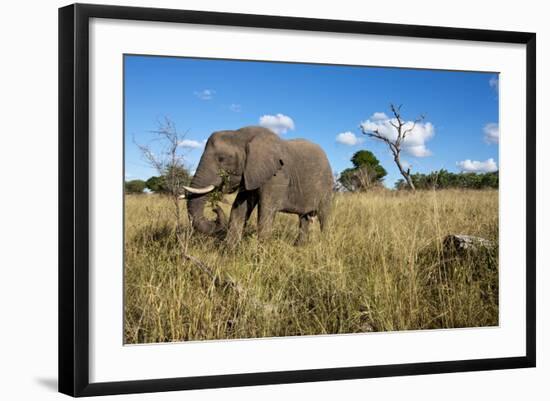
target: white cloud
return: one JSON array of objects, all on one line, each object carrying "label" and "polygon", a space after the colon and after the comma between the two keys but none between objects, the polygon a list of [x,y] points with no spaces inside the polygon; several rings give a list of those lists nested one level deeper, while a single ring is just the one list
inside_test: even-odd
[{"label": "white cloud", "polygon": [[[414,126],[411,132],[407,134],[401,146],[403,151],[408,154],[415,157],[426,157],[432,154],[430,150],[426,146],[426,142],[430,140],[435,134],[435,129],[432,123],[428,122],[418,122],[415,126],[413,121],[406,121],[403,130],[411,129]],[[383,113],[377,112],[372,115],[370,119],[361,122],[360,127],[363,132],[369,133],[376,130],[384,137],[392,141],[397,140],[397,132],[392,123],[397,125],[396,118],[390,119]],[[387,118],[381,119],[382,115]]]},{"label": "white cloud", "polygon": [[494,75],[490,78],[489,83],[490,87],[494,89],[498,92],[499,88],[499,80],[498,75]]},{"label": "white cloud", "polygon": [[294,121],[288,116],[279,113],[275,115],[265,115],[261,116],[259,120],[259,124],[264,127],[269,129],[275,133],[280,135],[285,133],[290,130],[294,130],[295,126]]},{"label": "white cloud", "polygon": [[230,110],[234,112],[241,112],[241,105],[239,104],[231,104],[229,107]]},{"label": "white cloud", "polygon": [[493,143],[494,144],[498,144],[499,142],[499,125],[496,123],[488,123],[483,127],[484,137],[485,142],[489,144]]},{"label": "white cloud", "polygon": [[364,138],[359,137],[352,132],[348,131],[347,132],[343,132],[338,134],[336,137],[336,142],[346,145],[350,146],[354,146],[364,142]]},{"label": "white cloud", "polygon": [[376,121],[383,120],[387,120],[388,118],[388,116],[383,112],[375,112],[370,118],[371,120]]},{"label": "white cloud", "polygon": [[206,141],[207,140],[204,140],[201,142],[194,140],[184,139],[178,143],[179,146],[185,148],[196,149],[201,148],[205,145]]},{"label": "white cloud", "polygon": [[477,161],[468,159],[463,161],[457,162],[457,166],[461,169],[462,172],[471,172],[480,173],[493,172],[498,170],[498,167],[496,163],[493,158],[489,158],[488,160],[484,161]]},{"label": "white cloud", "polygon": [[206,89],[199,91],[195,91],[194,93],[199,99],[204,100],[208,100],[212,99],[216,91],[211,89]]}]

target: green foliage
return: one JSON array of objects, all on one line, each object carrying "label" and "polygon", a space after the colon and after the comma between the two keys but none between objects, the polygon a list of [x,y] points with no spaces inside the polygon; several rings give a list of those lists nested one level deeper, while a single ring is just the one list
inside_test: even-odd
[{"label": "green foliage", "polygon": [[166,192],[165,184],[164,182],[164,178],[161,176],[154,176],[149,178],[146,182],[146,187],[153,192],[158,193]]},{"label": "green foliage", "polygon": [[211,208],[214,209],[218,204],[218,203],[222,201],[224,197],[224,190],[229,182],[229,174],[224,170],[219,170],[218,174],[222,181],[221,185],[213,191],[209,193],[208,198],[209,203]]},{"label": "green foliage", "polygon": [[162,176],[151,176],[145,183],[147,188],[153,192],[158,193],[179,193],[183,192],[180,188],[184,185],[189,185],[191,181],[191,177],[188,171],[183,166],[168,166]]},{"label": "green foliage", "polygon": [[376,170],[379,178],[383,178],[387,173],[373,153],[367,150],[359,150],[352,156],[351,161],[356,169],[365,166],[369,166]]},{"label": "green foliage", "polygon": [[[453,173],[441,168],[441,170],[432,172],[428,174],[417,173],[411,175],[413,183],[417,189],[446,189],[450,188],[465,189],[485,189],[487,188],[498,189],[499,185],[499,171],[487,173]],[[403,179],[399,179],[395,185],[395,189],[407,189],[408,187],[406,183]]]},{"label": "green foliage", "polygon": [[380,185],[387,173],[383,166],[381,166],[379,160],[375,157],[373,153],[367,150],[360,150],[352,156],[351,161],[354,166],[353,168],[348,168],[341,172],[339,182],[349,191],[364,191],[371,187]]},{"label": "green foliage", "polygon": [[130,181],[126,181],[125,184],[125,192],[128,193],[136,194],[143,193],[143,192],[146,187],[146,183],[142,180],[132,180]]}]

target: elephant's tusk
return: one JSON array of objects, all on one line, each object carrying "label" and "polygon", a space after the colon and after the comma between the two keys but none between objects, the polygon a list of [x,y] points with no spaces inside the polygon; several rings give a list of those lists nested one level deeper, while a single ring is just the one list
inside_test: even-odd
[{"label": "elephant's tusk", "polygon": [[186,198],[185,194],[182,194],[178,196],[178,199],[185,199]]},{"label": "elephant's tusk", "polygon": [[195,188],[184,186],[183,187],[187,192],[195,194],[205,194],[212,191],[215,187],[214,185],[209,185],[209,186],[202,188]]}]

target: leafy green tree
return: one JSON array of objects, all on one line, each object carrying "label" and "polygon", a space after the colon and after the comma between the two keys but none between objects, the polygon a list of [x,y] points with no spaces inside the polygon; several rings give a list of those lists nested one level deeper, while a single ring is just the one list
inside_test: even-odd
[{"label": "leafy green tree", "polygon": [[191,177],[187,169],[181,166],[169,166],[163,171],[163,175],[150,177],[146,182],[146,187],[153,192],[158,193],[170,193],[173,189],[181,193],[181,186],[190,184]]},{"label": "leafy green tree", "polygon": [[351,191],[355,191],[356,189],[354,182],[354,175],[357,169],[353,168],[349,168],[344,170],[340,173],[338,180],[346,190]]},{"label": "leafy green tree", "polygon": [[364,191],[372,187],[381,185],[384,178],[387,174],[386,170],[381,166],[379,160],[375,157],[373,153],[367,150],[360,150],[352,156],[351,161],[354,167],[343,170],[340,175],[339,182],[349,191]]},{"label": "leafy green tree", "polygon": [[167,192],[163,177],[161,176],[151,176],[146,182],[146,187],[151,191],[155,193],[160,193]]},{"label": "leafy green tree", "polygon": [[[498,189],[499,185],[499,177],[498,172],[480,173],[453,173],[441,168],[441,170],[432,172],[428,174],[417,173],[411,175],[412,182],[417,189],[440,189],[453,188],[476,189],[484,189],[489,188]],[[405,189],[409,186],[402,178],[395,183],[396,189]]]},{"label": "leafy green tree", "polygon": [[125,192],[130,194],[134,194],[143,193],[144,189],[146,188],[146,184],[145,181],[141,180],[133,180],[129,181],[125,181]]},{"label": "leafy green tree", "polygon": [[498,188],[499,186],[499,177],[498,170],[497,172],[489,173],[483,175],[482,180],[482,184],[484,187],[491,188]]},{"label": "leafy green tree", "polygon": [[367,167],[372,173],[375,181],[380,182],[387,174],[387,172],[373,153],[367,150],[360,150],[352,156],[351,160],[355,168],[359,169],[363,167]]}]

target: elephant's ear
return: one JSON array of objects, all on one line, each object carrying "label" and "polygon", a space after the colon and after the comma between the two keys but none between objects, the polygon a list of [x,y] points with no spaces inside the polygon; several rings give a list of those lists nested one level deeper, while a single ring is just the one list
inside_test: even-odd
[{"label": "elephant's ear", "polygon": [[283,142],[276,134],[269,132],[255,136],[246,146],[246,161],[244,173],[244,181],[246,190],[253,190],[258,188],[277,173],[277,171],[284,165]]}]

